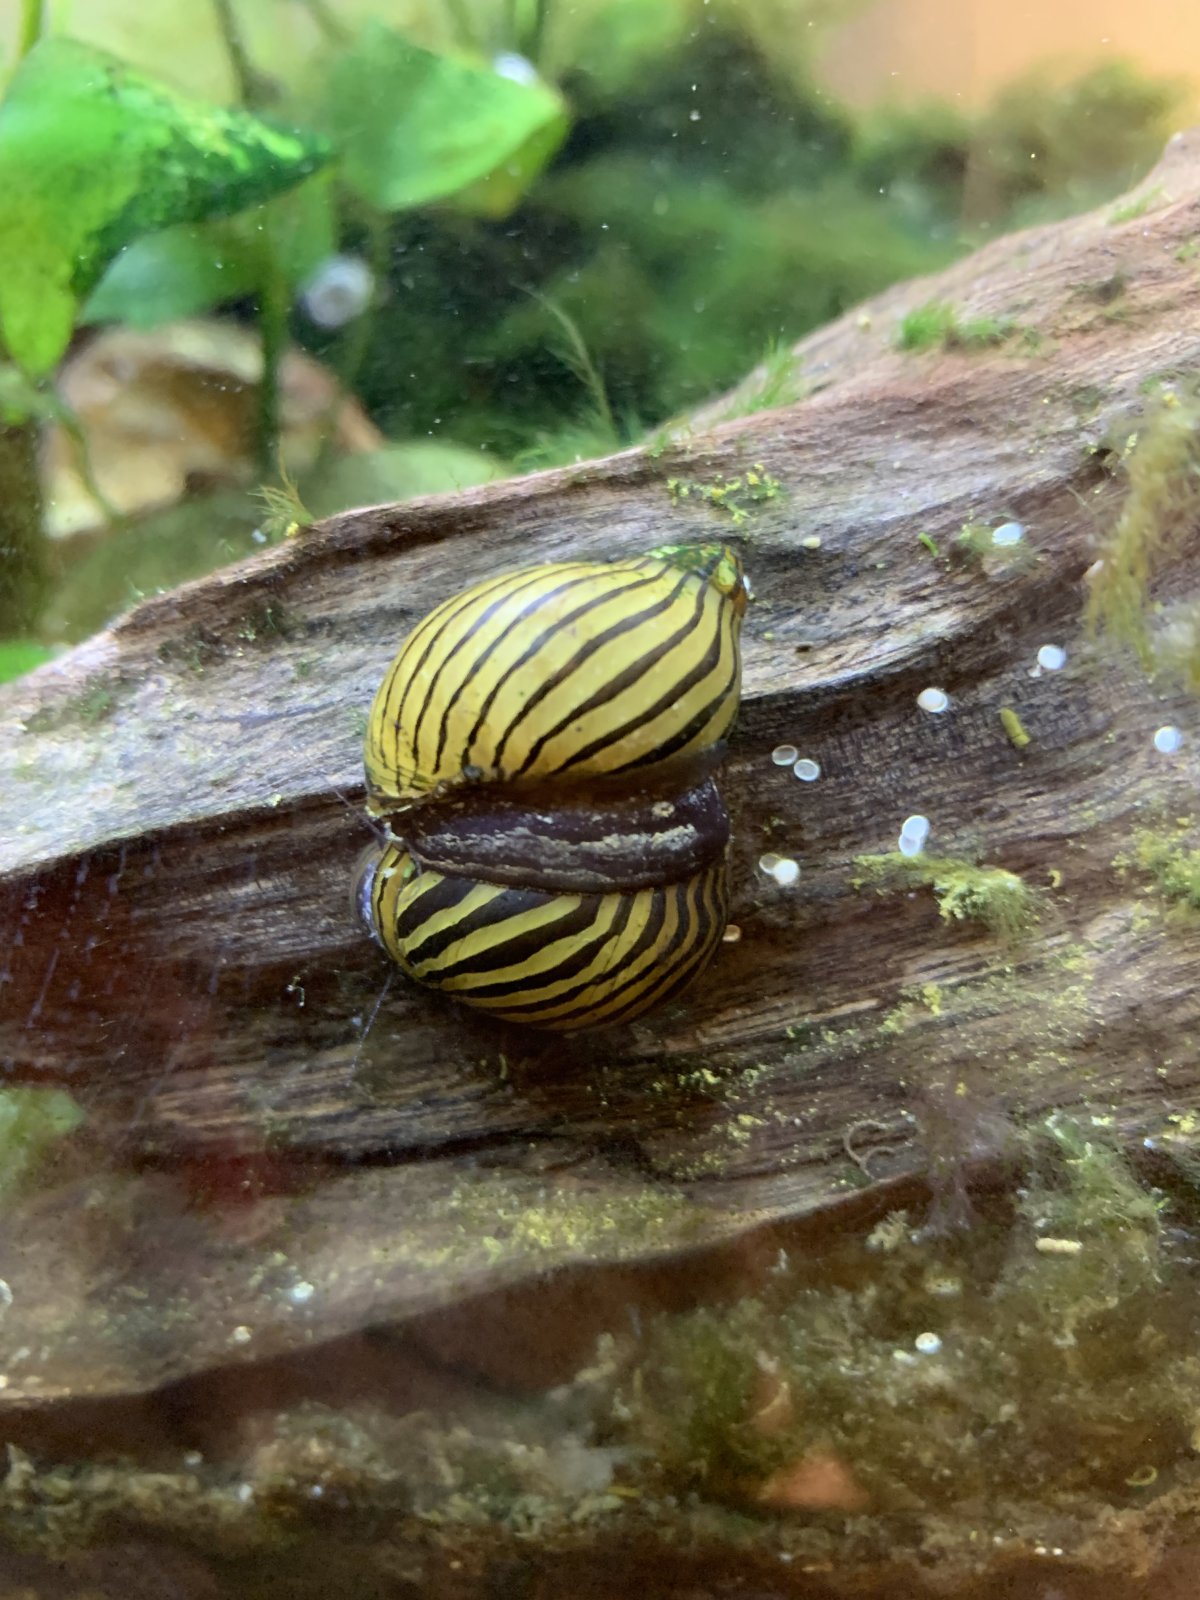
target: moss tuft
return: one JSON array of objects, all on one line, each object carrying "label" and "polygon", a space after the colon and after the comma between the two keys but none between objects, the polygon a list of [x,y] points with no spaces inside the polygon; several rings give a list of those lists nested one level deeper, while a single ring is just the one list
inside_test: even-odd
[{"label": "moss tuft", "polygon": [[1118,866],[1133,864],[1149,875],[1158,891],[1171,902],[1200,912],[1200,849],[1186,847],[1179,834],[1170,835],[1142,829],[1135,836],[1132,857],[1119,857]]},{"label": "moss tuft", "polygon": [[1178,554],[1194,534],[1200,511],[1200,407],[1168,393],[1149,410],[1141,426],[1125,440],[1118,456],[1129,486],[1122,512],[1108,540],[1093,579],[1087,610],[1088,622],[1134,650],[1148,671],[1157,663],[1149,623],[1151,582],[1158,567]]},{"label": "moss tuft", "polygon": [[938,348],[947,349],[977,350],[997,346],[1011,338],[1018,331],[1011,319],[988,316],[964,319],[954,307],[944,302],[930,301],[908,313],[902,320],[896,338],[896,347],[907,352]]},{"label": "moss tuft", "polygon": [[1006,943],[1017,943],[1039,919],[1044,896],[1016,874],[998,867],[976,865],[964,859],[921,855],[909,857],[896,852],[856,857],[854,887],[872,886],[882,893],[928,886],[933,890],[941,916],[948,921],[975,921]]}]

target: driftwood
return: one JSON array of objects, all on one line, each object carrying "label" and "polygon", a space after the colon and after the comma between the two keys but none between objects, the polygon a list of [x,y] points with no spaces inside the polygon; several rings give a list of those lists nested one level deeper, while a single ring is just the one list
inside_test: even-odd
[{"label": "driftwood", "polygon": [[[13,1297],[0,1326],[7,1403],[126,1394],[211,1368],[276,1356],[570,1267],[585,1276],[693,1251],[829,1208],[879,1212],[932,1165],[945,1186],[1004,1156],[1011,1130],[1056,1108],[1098,1116],[1129,1141],[1154,1136],[1199,1093],[1200,923],[1171,916],[1138,870],[1117,865],[1137,832],[1190,816],[1200,777],[1200,738],[1167,756],[1151,743],[1160,724],[1195,729],[1195,706],[1083,623],[1087,577],[1127,500],[1110,453],[1140,424],[1148,382],[1200,372],[1200,296],[1192,250],[1200,223],[1200,135],[1179,136],[1129,206],[1000,240],[937,278],[898,287],[797,347],[802,402],[723,423],[716,408],[656,447],[438,499],[343,513],[240,566],[149,601],[0,700],[0,923],[5,930],[0,1053],[10,1082],[65,1085],[88,1114],[49,1188],[0,1239],[0,1272]],[[720,534],[740,542],[758,595],[747,619],[745,701],[722,784],[734,823],[734,941],[707,979],[670,1010],[613,1033],[563,1042],[508,1032],[394,979],[350,912],[349,881],[362,846],[361,716],[401,635],[448,592],[508,564],[582,554],[604,556]],[[1030,890],[1031,926],[1006,931],[941,915],[930,887],[865,877],[858,858],[891,851],[910,812],[931,819],[930,854],[1007,869]],[[900,317],[930,300],[1015,325],[993,348],[897,349]],[[1027,530],[1020,550],[944,559],[962,528],[1015,519]],[[752,468],[779,484],[735,523],[710,492]],[[1196,544],[1160,578],[1157,598],[1188,596],[1200,579]],[[782,742],[821,762],[820,780],[803,784],[770,758]],[[799,886],[782,889],[756,865],[768,850],[800,861]],[[1034,671],[1044,644],[1066,650],[1064,669]],[[930,685],[951,697],[942,716],[917,707]],[[196,1205],[212,1189],[238,1207]]]}]

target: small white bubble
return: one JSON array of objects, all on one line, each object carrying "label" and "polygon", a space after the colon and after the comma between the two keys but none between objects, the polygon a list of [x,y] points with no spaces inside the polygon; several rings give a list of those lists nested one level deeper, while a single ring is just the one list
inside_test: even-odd
[{"label": "small white bubble", "polygon": [[499,76],[521,84],[530,85],[538,82],[538,71],[530,60],[516,52],[502,52],[494,57],[492,63],[493,71]]},{"label": "small white bubble", "polygon": [[760,857],[758,863],[759,870],[767,875],[773,875],[781,859],[778,854],[768,852]]},{"label": "small white bubble", "polygon": [[0,1310],[5,1310],[13,1304],[14,1297],[10,1286],[6,1280],[0,1279]]},{"label": "small white bubble", "polygon": [[992,533],[992,542],[994,546],[1005,547],[1016,545],[1023,540],[1025,532],[1024,526],[1018,522],[1010,521],[1002,524],[994,529]]},{"label": "small white bubble", "polygon": [[304,1304],[311,1300],[315,1292],[314,1286],[309,1282],[304,1281],[295,1284],[289,1291],[289,1297],[294,1304]]},{"label": "small white bubble", "polygon": [[914,1346],[919,1353],[925,1355],[937,1354],[942,1349],[942,1340],[935,1332],[923,1332],[914,1339]]},{"label": "small white bubble", "polygon": [[231,1336],[232,1342],[239,1344],[244,1344],[250,1341],[252,1334],[252,1330],[247,1325],[239,1325],[233,1329]]},{"label": "small white bubble", "polygon": [[689,120],[693,122],[697,122],[702,119],[700,111],[696,109],[692,109],[689,113]]},{"label": "small white bubble", "polygon": [[818,762],[810,758],[802,758],[795,761],[792,769],[796,778],[804,782],[813,782],[821,776],[821,768]]},{"label": "small white bubble", "polygon": [[1154,748],[1160,753],[1172,754],[1178,751],[1183,743],[1183,733],[1177,726],[1167,725],[1157,729],[1153,737]]},{"label": "small white bubble", "polygon": [[1051,644],[1041,646],[1037,653],[1037,661],[1039,666],[1047,671],[1058,671],[1065,665],[1067,657],[1066,652],[1061,646]]},{"label": "small white bubble", "polygon": [[811,535],[804,537],[801,541],[801,545],[805,549],[814,551],[821,548],[822,542],[820,535]]},{"label": "small white bubble", "polygon": [[268,536],[261,528],[257,528],[252,531],[251,536],[254,543],[261,545],[267,543]]},{"label": "small white bubble", "polygon": [[782,744],[772,751],[772,762],[778,766],[790,766],[797,760],[798,750],[794,745]]},{"label": "small white bubble", "polygon": [[781,887],[792,887],[798,882],[800,875],[800,866],[794,859],[784,858],[778,861],[771,874]]},{"label": "small white bubble", "polygon": [[948,695],[941,688],[929,687],[920,692],[917,698],[917,705],[923,710],[931,714],[941,714],[947,710],[950,703]]},{"label": "small white bubble", "polygon": [[237,1499],[244,1504],[252,1500],[254,1495],[254,1491],[253,1486],[249,1483],[244,1482],[238,1486],[236,1493]]}]

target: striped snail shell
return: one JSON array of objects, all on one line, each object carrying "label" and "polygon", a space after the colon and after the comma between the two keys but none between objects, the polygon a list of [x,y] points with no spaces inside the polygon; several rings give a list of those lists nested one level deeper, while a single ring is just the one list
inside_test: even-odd
[{"label": "striped snail shell", "polygon": [[623,773],[652,778],[667,762],[718,751],[736,716],[740,690],[740,622],[747,598],[739,559],[724,546],[665,547],[640,558],[609,563],[563,562],[525,568],[485,581],[442,603],[412,631],[388,670],[371,708],[365,751],[369,806],[381,815],[446,784],[523,781],[563,776],[578,780]]},{"label": "striped snail shell", "polygon": [[389,836],[360,870],[358,908],[376,938],[409,977],[508,1021],[564,1031],[625,1020],[674,995],[706,965],[721,937],[727,916],[728,818],[711,775],[737,711],[740,688],[740,626],[747,596],[739,559],[723,546],[684,546],[614,563],[552,563],[511,572],[454,596],[418,624],[391,665],[372,706],[365,748],[369,808],[388,821]]}]

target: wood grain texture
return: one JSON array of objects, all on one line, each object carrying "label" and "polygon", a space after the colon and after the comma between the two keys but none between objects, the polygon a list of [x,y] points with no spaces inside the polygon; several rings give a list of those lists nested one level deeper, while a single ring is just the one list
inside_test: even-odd
[{"label": "wood grain texture", "polygon": [[[254,1187],[243,1211],[256,1248],[234,1259],[212,1214],[196,1213],[193,1268],[206,1261],[212,1294],[141,1343],[121,1333],[84,1374],[54,1356],[12,1371],[9,1397],[120,1391],[426,1310],[553,1268],[671,1255],[843,1201],[864,1184],[1001,1158],[1013,1127],[1056,1106],[1106,1118],[1132,1138],[1153,1134],[1200,1093],[1200,923],[1166,913],[1138,875],[1113,866],[1137,828],[1191,816],[1200,777],[1200,736],[1167,760],[1150,743],[1160,723],[1196,731],[1195,700],[1168,692],[1083,626],[1084,580],[1124,499],[1099,447],[1137,427],[1148,380],[1200,372],[1200,279],[1189,249],[1200,228],[1200,135],[1179,136],[1139,192],[1153,197],[1145,213],[1120,224],[1112,210],[1000,240],[937,278],[897,288],[797,347],[807,400],[726,424],[704,413],[663,446],[426,501],[345,512],[244,564],[151,600],[0,698],[0,924],[5,930],[0,1056],[10,1080],[66,1083],[89,1113],[82,1147],[105,1159],[171,1168],[172,1203],[128,1211],[110,1194],[38,1255],[8,1233],[0,1257],[15,1303],[0,1329],[5,1347],[35,1347],[136,1284],[158,1297],[189,1171],[286,1171],[278,1194]],[[626,554],[719,534],[739,543],[759,597],[746,618],[745,702],[722,783],[734,826],[733,917],[742,933],[685,1001],[622,1030],[576,1040],[536,1041],[460,1011],[394,978],[351,914],[348,886],[362,845],[361,718],[402,634],[440,599],[510,563]],[[1016,945],[939,916],[931,892],[856,888],[856,857],[891,849],[905,815],[931,818],[931,850],[1011,869],[1043,895],[1040,922]],[[1036,332],[985,352],[902,353],[894,346],[899,317],[932,298]],[[947,548],[965,523],[1024,522],[1030,563],[935,561],[917,534]],[[700,494],[672,498],[670,477],[709,485],[758,463],[781,487],[736,528]],[[270,1247],[321,1291],[305,1315],[250,1286]],[[1200,581],[1196,541],[1155,590],[1160,599],[1190,595]],[[801,784],[769,757],[782,741],[821,761],[821,780]],[[767,849],[801,861],[800,887],[781,890],[755,866]],[[951,711],[927,717],[915,699],[930,684],[948,691]],[[1040,645],[1065,647],[1065,670],[1032,675]],[[121,1239],[135,1266],[107,1277],[96,1263]],[[998,715],[1017,710],[1032,742],[1015,750]],[[307,1198],[293,1213],[278,1199],[299,1172]]]}]

